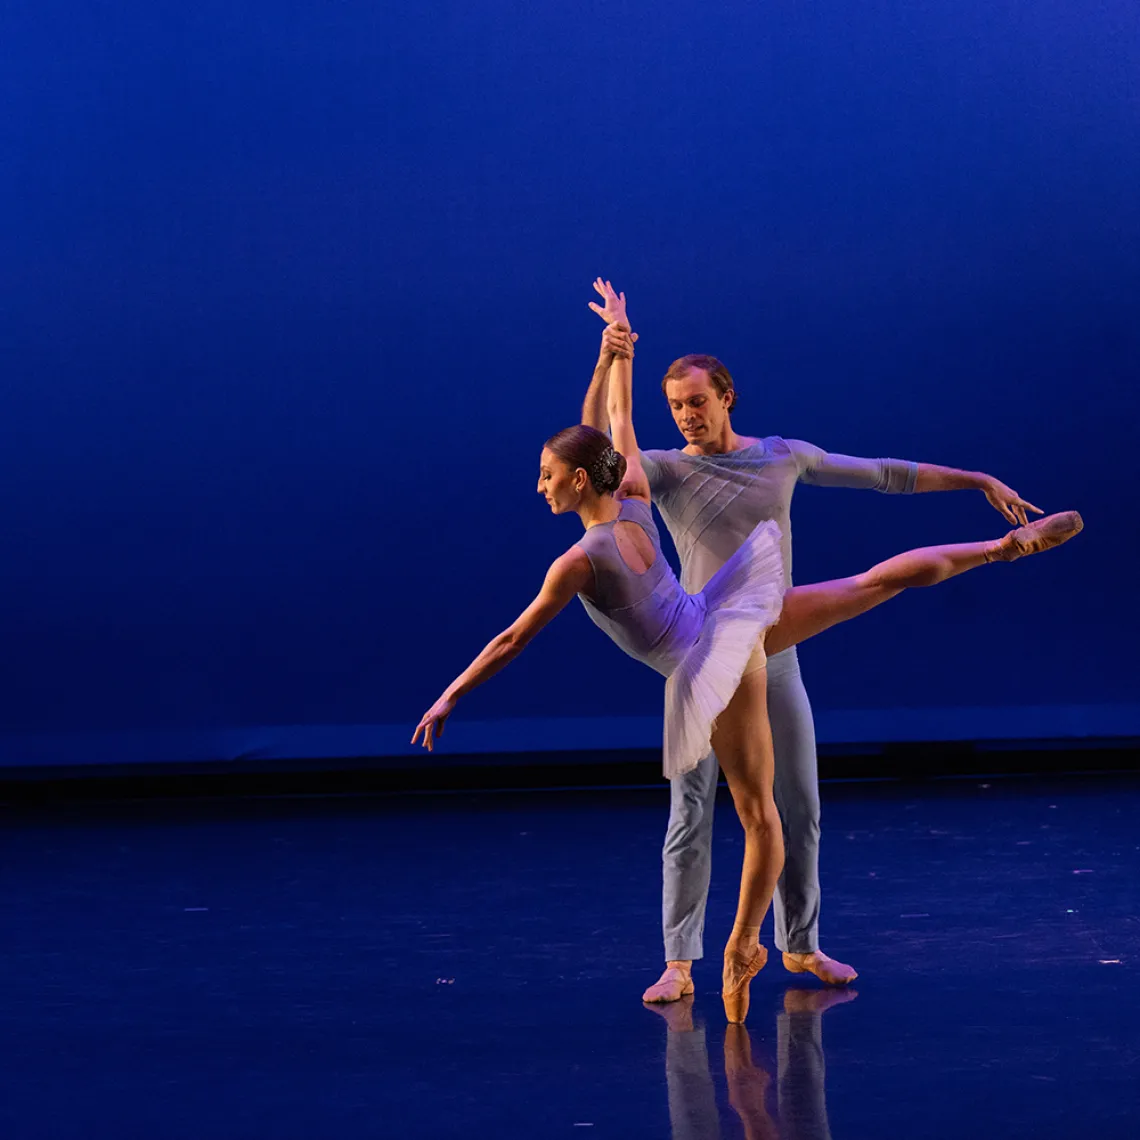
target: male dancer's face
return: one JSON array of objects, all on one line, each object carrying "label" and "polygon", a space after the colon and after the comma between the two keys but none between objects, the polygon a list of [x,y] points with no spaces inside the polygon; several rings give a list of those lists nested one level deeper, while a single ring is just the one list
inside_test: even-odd
[{"label": "male dancer's face", "polygon": [[720,438],[728,420],[731,396],[718,394],[706,370],[691,367],[680,380],[671,380],[666,383],[665,392],[675,423],[688,444],[698,446]]},{"label": "male dancer's face", "polygon": [[540,460],[540,472],[537,489],[539,493],[543,495],[554,514],[576,509],[581,497],[580,483],[584,482],[585,472],[580,468],[572,470],[569,464],[544,447]]}]

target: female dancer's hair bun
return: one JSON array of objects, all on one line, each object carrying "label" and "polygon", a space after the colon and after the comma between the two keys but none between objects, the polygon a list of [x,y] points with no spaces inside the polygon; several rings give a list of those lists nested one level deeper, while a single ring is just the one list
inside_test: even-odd
[{"label": "female dancer's hair bun", "polygon": [[585,470],[595,490],[601,494],[612,493],[618,489],[624,477],[627,465],[625,457],[614,449],[607,435],[587,425],[580,424],[562,430],[545,442],[545,446],[574,469],[581,468]]},{"label": "female dancer's hair bun", "polygon": [[611,493],[617,490],[623,480],[627,465],[625,458],[610,445],[596,460],[589,470],[589,476],[596,490],[600,493]]}]

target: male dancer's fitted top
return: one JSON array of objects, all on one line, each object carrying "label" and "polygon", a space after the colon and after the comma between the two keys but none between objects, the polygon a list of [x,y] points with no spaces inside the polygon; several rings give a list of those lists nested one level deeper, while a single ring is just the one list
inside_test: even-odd
[{"label": "male dancer's fitted top", "polygon": [[[590,527],[578,544],[588,557],[594,572],[594,597],[578,594],[591,620],[627,653],[667,676],[680,655],[691,646],[699,634],[705,611],[704,598],[685,593],[663,554],[651,507],[639,499],[624,499],[617,519]],[[617,521],[636,523],[652,541],[655,560],[641,575],[626,564],[617,546],[614,530]]]},{"label": "male dancer's fitted top", "polygon": [[886,493],[912,493],[917,476],[917,463],[886,458],[868,459],[829,453],[809,443],[772,436],[737,451],[709,456],[687,454],[678,449],[641,451],[641,460],[656,504],[674,540],[682,565],[681,581],[686,591],[700,590],[763,520],[773,520],[780,528],[786,586],[792,585],[790,501],[797,481],[822,486],[871,489]]}]

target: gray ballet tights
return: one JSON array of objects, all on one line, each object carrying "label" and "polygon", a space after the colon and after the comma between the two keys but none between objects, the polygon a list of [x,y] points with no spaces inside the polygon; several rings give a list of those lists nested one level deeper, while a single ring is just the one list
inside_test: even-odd
[{"label": "gray ballet tights", "polygon": [[[817,950],[820,897],[818,870],[820,819],[816,747],[811,710],[794,647],[768,658],[768,706],[775,753],[774,797],[782,820],[786,857],[773,902],[776,946],[783,952],[808,953]],[[711,753],[695,770],[671,781],[671,810],[663,851],[663,928],[666,960],[694,960],[703,957],[703,931],[711,865],[711,845],[718,763]]]}]

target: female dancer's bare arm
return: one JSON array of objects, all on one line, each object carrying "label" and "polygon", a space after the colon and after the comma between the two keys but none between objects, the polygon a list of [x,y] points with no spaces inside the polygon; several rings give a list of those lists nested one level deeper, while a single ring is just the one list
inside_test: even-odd
[{"label": "female dancer's bare arm", "polygon": [[626,326],[619,330],[614,327],[616,321],[626,322],[624,294],[617,295],[608,281],[603,281],[599,276],[592,285],[605,302],[604,307],[592,302],[588,306],[607,323],[597,361],[582,408],[582,423],[606,433],[610,430],[608,410],[608,382],[611,365],[615,356],[627,352],[631,355],[637,334],[630,334]]},{"label": "female dancer's bare arm", "polygon": [[589,306],[610,322],[604,335],[603,344],[609,342],[614,351],[606,387],[606,407],[613,446],[626,459],[626,471],[621,485],[615,493],[615,499],[635,498],[650,503],[650,488],[642,464],[632,417],[632,364],[634,335],[630,333],[624,293],[617,294],[610,283],[598,280],[594,286],[607,301],[604,309],[594,303]]},{"label": "female dancer's bare arm", "polygon": [[593,582],[592,568],[584,551],[575,545],[551,565],[539,594],[511,626],[495,637],[451,684],[421,719],[412,737],[414,745],[423,734],[422,744],[431,752],[436,737],[442,736],[444,725],[459,699],[498,672],[517,656],[541,629],[547,624],[580,592],[589,590]]},{"label": "female dancer's bare arm", "polygon": [[623,480],[614,497],[620,500],[630,498],[638,499],[646,503],[651,502],[650,487],[642,465],[632,418],[632,359],[628,357],[615,357],[611,367],[608,385],[607,404],[614,448],[625,457],[627,466]]}]

